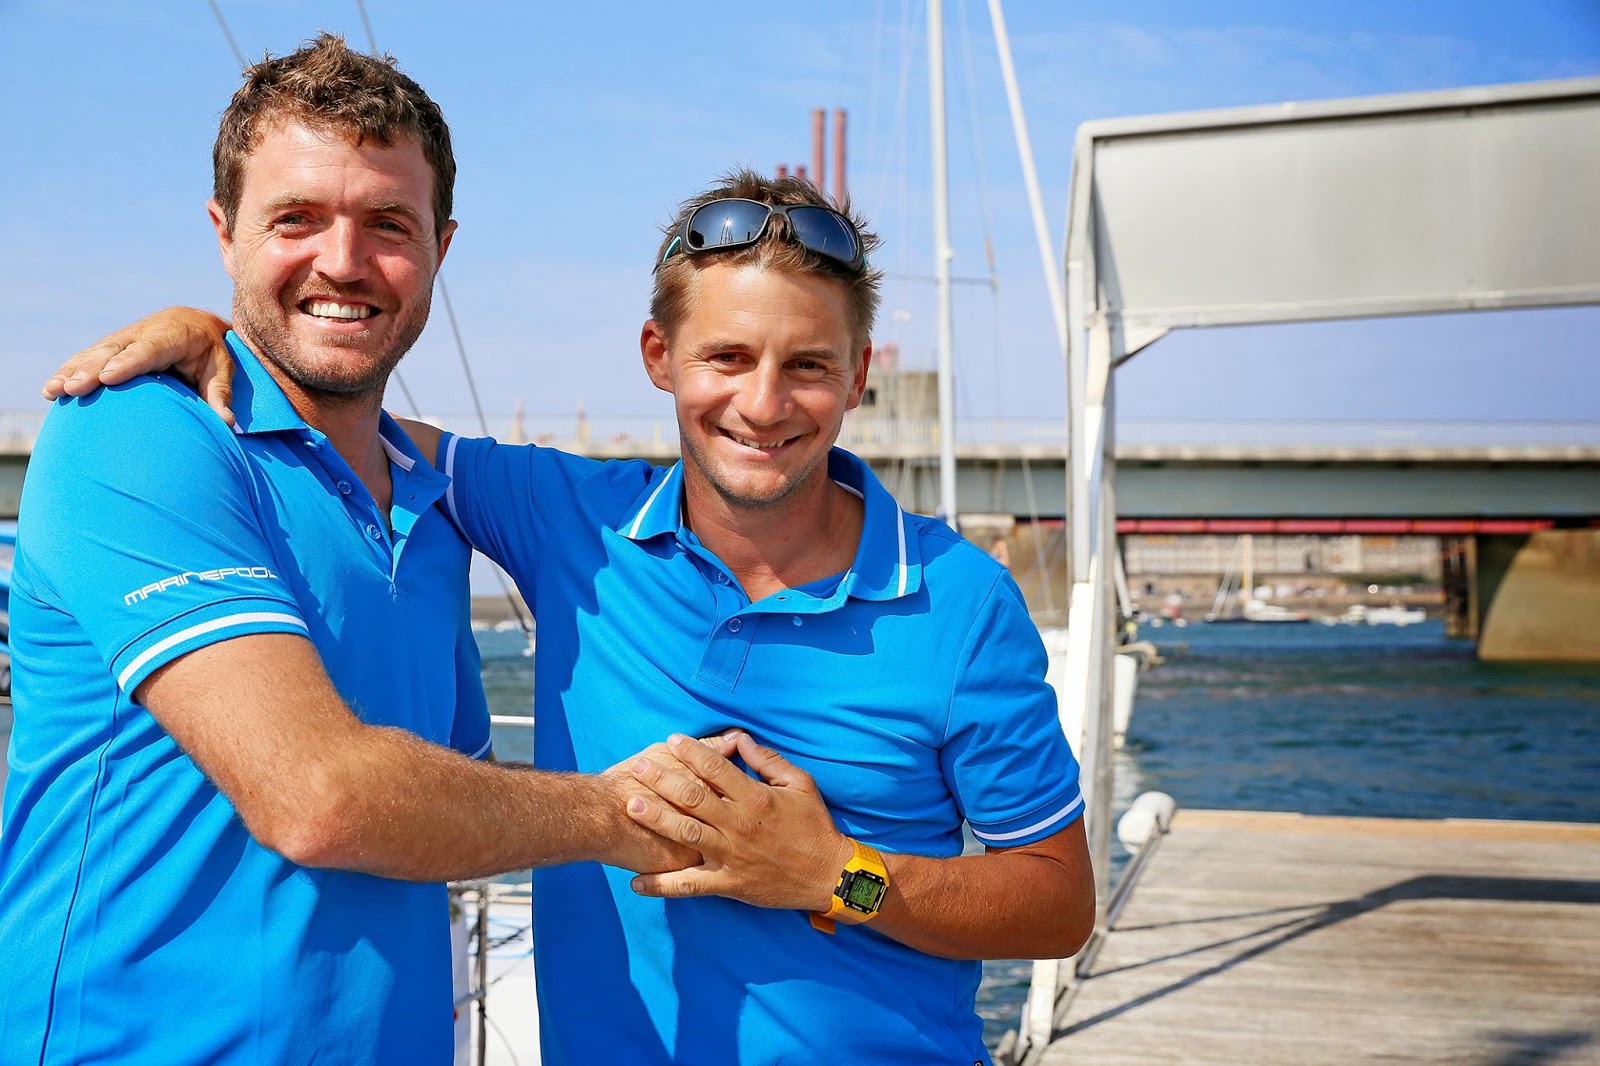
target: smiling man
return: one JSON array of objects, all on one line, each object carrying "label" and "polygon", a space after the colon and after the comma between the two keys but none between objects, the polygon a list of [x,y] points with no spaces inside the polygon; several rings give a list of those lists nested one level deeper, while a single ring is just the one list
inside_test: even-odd
[{"label": "smiling man", "polygon": [[[693,869],[637,878],[590,866],[535,871],[535,919],[544,1061],[965,1063],[987,1061],[975,999],[983,958],[1070,956],[1089,933],[1094,907],[1076,766],[1059,727],[1043,649],[1019,592],[1003,569],[940,522],[905,513],[864,463],[833,444],[865,388],[879,279],[866,259],[877,239],[805,181],[735,173],[684,205],[659,250],[650,317],[640,336],[646,373],[675,403],[683,460],[671,468],[583,459],[547,449],[444,436],[438,457],[453,486],[448,503],[470,540],[510,570],[538,617],[535,753],[543,768],[585,771],[615,764],[647,738],[673,730],[679,760],[637,759],[633,772],[659,795],[630,805],[639,822],[697,849],[706,860]],[[686,738],[734,730],[745,770]],[[963,822],[985,846],[984,854],[961,857]]]},{"label": "smiling man", "polygon": [[595,857],[649,871],[676,868],[698,856],[639,827],[623,813],[626,797],[644,790],[625,776],[554,775],[494,765],[465,584],[470,547],[438,506],[448,484],[380,408],[386,380],[426,323],[433,280],[450,244],[454,161],[440,109],[389,61],[360,55],[327,34],[299,52],[255,65],[221,120],[210,214],[235,291],[236,425],[231,429],[192,391],[168,377],[143,376],[93,397],[59,402],[42,427],[27,475],[10,596],[14,718],[0,840],[0,1062],[383,1063],[448,1061],[454,1040],[446,880]]}]

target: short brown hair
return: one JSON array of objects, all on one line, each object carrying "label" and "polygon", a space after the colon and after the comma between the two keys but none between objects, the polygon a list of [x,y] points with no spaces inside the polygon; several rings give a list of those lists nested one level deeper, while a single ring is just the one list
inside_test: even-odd
[{"label": "short brown hair", "polygon": [[292,54],[274,59],[270,55],[244,71],[245,81],[224,111],[213,152],[214,194],[231,232],[241,200],[245,163],[273,122],[296,121],[312,128],[349,134],[359,146],[369,139],[385,148],[409,134],[417,137],[434,176],[433,201],[436,238],[451,217],[456,167],[448,127],[439,108],[416,82],[399,70],[393,56],[370,56],[352,51],[340,35],[324,32]]},{"label": "short brown hair", "polygon": [[[681,204],[665,231],[657,253],[650,313],[670,338],[686,313],[690,295],[689,282],[695,271],[713,261],[760,264],[763,268],[833,277],[844,283],[853,340],[859,347],[869,340],[879,303],[882,273],[871,269],[870,256],[881,241],[867,226],[866,219],[854,213],[847,196],[843,203],[835,203],[807,179],[795,177],[768,178],[748,169],[739,169],[724,175],[708,189]],[[662,261],[684,218],[709,202],[737,197],[771,205],[828,207],[851,219],[860,236],[865,263],[858,273],[791,240],[787,218],[773,217],[759,240],[753,244],[729,250],[695,254],[678,254]]]}]

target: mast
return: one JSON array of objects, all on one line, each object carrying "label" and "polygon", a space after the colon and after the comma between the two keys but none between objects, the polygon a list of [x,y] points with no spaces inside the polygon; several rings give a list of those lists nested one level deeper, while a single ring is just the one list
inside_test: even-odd
[{"label": "mast", "polygon": [[1254,570],[1253,535],[1247,533],[1242,535],[1243,547],[1243,581],[1241,589],[1241,606],[1253,598],[1255,585]]},{"label": "mast", "polygon": [[945,108],[942,0],[928,0],[928,31],[931,140],[934,186],[935,267],[938,297],[938,384],[940,516],[954,528],[958,527],[954,449],[953,332],[950,267],[953,251],[950,242]]}]

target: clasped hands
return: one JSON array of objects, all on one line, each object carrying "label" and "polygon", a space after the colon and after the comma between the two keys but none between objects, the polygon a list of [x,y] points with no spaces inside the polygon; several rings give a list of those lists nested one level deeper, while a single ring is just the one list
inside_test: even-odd
[{"label": "clasped hands", "polygon": [[[854,851],[847,838],[837,831],[813,779],[774,750],[758,744],[746,732],[734,731],[704,743],[679,734],[608,771],[613,774],[626,771],[639,786],[627,801],[626,814],[640,826],[699,855],[700,863],[673,871],[639,874],[631,886],[640,895],[666,897],[717,895],[768,908],[826,911],[840,871]],[[756,780],[734,765],[725,754],[738,754],[762,779]]]}]

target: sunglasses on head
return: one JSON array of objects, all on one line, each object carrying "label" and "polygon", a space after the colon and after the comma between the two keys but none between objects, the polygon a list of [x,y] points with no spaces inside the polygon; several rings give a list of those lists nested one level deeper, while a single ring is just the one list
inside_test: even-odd
[{"label": "sunglasses on head", "polygon": [[859,275],[865,268],[865,257],[858,231],[847,217],[831,208],[808,205],[771,205],[743,198],[713,200],[684,217],[662,257],[663,263],[680,251],[689,255],[738,248],[756,243],[763,235],[773,216],[780,215],[787,219],[792,239],[805,248]]}]

